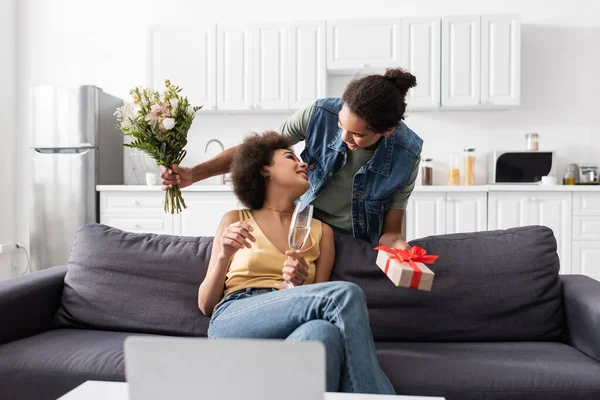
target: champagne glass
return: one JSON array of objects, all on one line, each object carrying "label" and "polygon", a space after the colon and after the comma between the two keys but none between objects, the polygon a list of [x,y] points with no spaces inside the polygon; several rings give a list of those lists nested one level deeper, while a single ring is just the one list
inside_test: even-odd
[{"label": "champagne glass", "polygon": [[[288,244],[290,249],[296,251],[300,251],[304,246],[310,234],[313,211],[313,206],[311,205],[306,206],[302,211],[301,208],[301,203],[298,202],[293,213],[288,235]],[[295,287],[290,281],[284,281],[284,287],[290,288]]]}]

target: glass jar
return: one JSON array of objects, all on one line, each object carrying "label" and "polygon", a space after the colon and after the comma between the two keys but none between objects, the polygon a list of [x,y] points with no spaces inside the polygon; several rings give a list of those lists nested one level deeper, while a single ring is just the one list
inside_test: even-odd
[{"label": "glass jar", "polygon": [[464,185],[475,185],[475,149],[471,148],[466,148],[463,153],[464,165]]},{"label": "glass jar", "polygon": [[433,159],[431,158],[423,158],[421,162],[421,171],[422,185],[427,186],[429,186],[433,185]]},{"label": "glass jar", "polygon": [[525,135],[526,141],[526,149],[529,151],[538,151],[539,147],[538,143],[539,135],[538,133],[528,133]]},{"label": "glass jar", "polygon": [[573,169],[569,164],[565,169],[565,173],[563,174],[562,183],[564,185],[575,185],[576,181],[576,179],[575,174]]},{"label": "glass jar", "polygon": [[448,185],[452,186],[456,186],[460,185],[460,175],[461,157],[461,153],[451,153],[449,166],[448,173]]}]

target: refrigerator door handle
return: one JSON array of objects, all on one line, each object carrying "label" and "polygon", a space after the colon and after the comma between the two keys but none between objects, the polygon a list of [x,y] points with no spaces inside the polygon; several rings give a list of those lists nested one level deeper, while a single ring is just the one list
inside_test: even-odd
[{"label": "refrigerator door handle", "polygon": [[36,153],[43,154],[50,154],[48,155],[56,154],[67,155],[71,154],[78,155],[84,155],[90,152],[94,148],[86,147],[76,148],[38,148],[34,149]]}]

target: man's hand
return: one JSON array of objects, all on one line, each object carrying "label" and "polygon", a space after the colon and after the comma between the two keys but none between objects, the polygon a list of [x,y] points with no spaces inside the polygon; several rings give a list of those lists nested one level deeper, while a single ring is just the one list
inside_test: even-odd
[{"label": "man's hand", "polygon": [[173,164],[171,168],[160,167],[162,171],[161,176],[162,182],[162,190],[166,190],[171,188],[175,185],[179,185],[179,188],[184,188],[189,186],[194,183],[192,173],[192,169],[178,166],[177,164]]},{"label": "man's hand", "polygon": [[411,248],[411,247],[407,242],[402,239],[398,239],[392,244],[391,248],[401,250],[410,250]]}]

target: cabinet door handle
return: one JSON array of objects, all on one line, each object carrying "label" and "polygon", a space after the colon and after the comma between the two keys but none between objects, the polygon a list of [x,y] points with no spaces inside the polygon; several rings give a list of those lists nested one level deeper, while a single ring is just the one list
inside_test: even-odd
[{"label": "cabinet door handle", "polygon": [[446,200],[448,202],[452,202],[455,200],[451,197],[447,197]]},{"label": "cabinet door handle", "polygon": [[135,225],[134,223],[134,227],[137,229],[140,229],[142,227],[140,225],[136,223]]},{"label": "cabinet door handle", "polygon": [[139,207],[141,205],[139,201],[135,200],[133,200],[132,203],[134,206],[138,206]]}]

